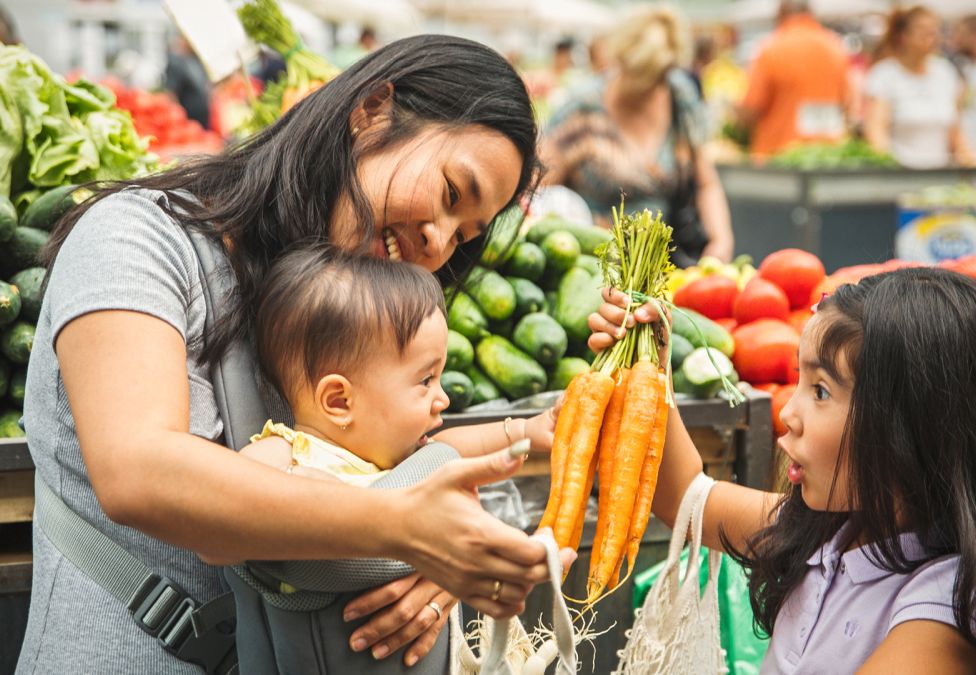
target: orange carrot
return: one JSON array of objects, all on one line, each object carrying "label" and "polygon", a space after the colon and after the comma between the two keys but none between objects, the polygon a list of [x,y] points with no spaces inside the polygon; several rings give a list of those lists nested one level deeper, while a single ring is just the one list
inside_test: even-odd
[{"label": "orange carrot", "polygon": [[574,430],[582,392],[586,389],[585,382],[589,376],[589,372],[577,374],[572,380],[566,390],[563,404],[558,415],[551,452],[551,485],[549,499],[543,516],[538,528],[551,527],[555,521],[561,499],[561,490],[564,471]]},{"label": "orange carrot", "polygon": [[580,510],[573,533],[570,545],[574,550],[578,549],[581,540],[589,498],[591,492],[597,464],[597,458],[595,452],[588,471],[585,486],[585,494],[583,506]]},{"label": "orange carrot", "polygon": [[657,405],[658,389],[656,385],[658,373],[657,367],[648,359],[642,358],[633,367],[625,399],[611,481],[611,487],[607,510],[607,522],[605,536],[601,547],[599,564],[591,582],[591,588],[601,589],[606,586],[613,570],[625,552],[641,472],[650,442]]},{"label": "orange carrot", "polygon": [[613,466],[624,403],[631,372],[630,368],[621,368],[616,371],[616,385],[604,416],[598,449],[598,470],[597,474],[599,487],[597,525],[592,551],[589,573],[591,578],[599,565],[599,554],[605,536]]},{"label": "orange carrot", "polygon": [[658,372],[655,386],[657,390],[657,404],[649,446],[641,472],[637,498],[631,520],[627,546],[628,575],[633,569],[642,538],[649,519],[663,453],[669,409],[666,396],[667,378],[664,373]]},{"label": "orange carrot", "polygon": [[570,448],[561,483],[561,500],[553,528],[555,541],[561,548],[570,545],[580,511],[586,500],[585,485],[590,465],[594,456],[605,411],[614,388],[614,381],[612,377],[599,371],[590,371],[584,395],[580,401]]}]

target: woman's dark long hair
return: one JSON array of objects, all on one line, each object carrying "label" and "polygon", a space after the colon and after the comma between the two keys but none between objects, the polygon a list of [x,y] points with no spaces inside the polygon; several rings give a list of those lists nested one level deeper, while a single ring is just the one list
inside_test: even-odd
[{"label": "woman's dark long hair", "polygon": [[[849,541],[874,542],[867,552],[878,565],[895,573],[909,573],[939,556],[960,554],[953,604],[958,629],[970,643],[976,643],[973,631],[976,595],[976,282],[962,275],[935,268],[909,268],[867,278],[855,285],[844,285],[817,308],[831,319],[819,335],[818,357],[823,364],[837,364],[840,353],[846,357],[853,379],[850,410],[842,438],[841,456],[847,458],[851,513],[818,512],[806,507],[797,485],[782,500],[773,523],[748,541],[744,550],[733,555],[748,571],[751,600],[757,625],[770,635],[781,607],[806,574],[808,558],[834,535],[845,521],[850,520]],[[898,541],[900,531],[916,532],[926,553],[922,560],[909,560]]]},{"label": "woman's dark long hair", "polygon": [[[232,340],[245,335],[252,327],[261,283],[274,260],[297,241],[330,242],[329,219],[340,195],[350,195],[362,252],[376,233],[373,211],[357,179],[355,170],[362,155],[398,146],[433,123],[450,129],[476,124],[500,133],[513,143],[523,159],[515,199],[529,188],[537,172],[537,130],[528,94],[522,80],[500,54],[481,44],[453,36],[425,35],[399,40],[369,55],[299,103],[273,125],[241,144],[215,156],[196,159],[156,175],[114,184],[68,214],[57,226],[43,255],[49,266],[74,225],[93,203],[132,184],[168,193],[170,214],[182,224],[232,241],[229,254],[238,282],[238,295],[206,340],[203,356],[209,362],[219,358]],[[392,85],[391,123],[381,138],[354,146],[349,124],[352,113],[386,85]],[[478,257],[485,240],[483,236],[461,245],[438,275],[446,283],[462,279]]]}]

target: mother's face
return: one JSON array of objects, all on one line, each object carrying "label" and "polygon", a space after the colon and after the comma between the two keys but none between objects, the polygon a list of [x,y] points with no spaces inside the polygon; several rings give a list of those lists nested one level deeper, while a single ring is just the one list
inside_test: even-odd
[{"label": "mother's face", "polygon": [[[501,133],[476,125],[448,130],[433,125],[414,138],[398,146],[381,150],[365,156],[358,166],[358,178],[372,208],[376,227],[370,251],[375,255],[411,262],[434,272],[446,263],[458,245],[482,234],[493,219],[515,196],[523,160],[515,145]],[[332,238],[337,246],[351,250],[359,243],[354,210],[348,197],[343,197],[335,210],[332,225]]]}]

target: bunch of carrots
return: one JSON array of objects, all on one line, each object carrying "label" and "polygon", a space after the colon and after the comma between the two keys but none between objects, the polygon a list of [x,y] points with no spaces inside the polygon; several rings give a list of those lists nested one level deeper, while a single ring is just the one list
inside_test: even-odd
[{"label": "bunch of carrots", "polygon": [[[670,324],[664,309],[674,307],[665,299],[668,277],[675,267],[668,261],[672,229],[648,211],[624,216],[623,205],[613,212],[612,239],[598,252],[607,284],[630,296],[628,314],[646,302],[656,304],[663,319],[657,324],[638,324],[610,349],[600,353],[590,370],[575,377],[568,387],[557,422],[551,456],[551,492],[540,527],[551,527],[559,547],[579,548],[588,498],[595,478],[599,486],[598,517],[588,579],[586,605],[594,604],[607,588],[616,587],[625,558],[631,574],[649,517],[663,452],[669,408],[674,403],[669,389],[670,371],[668,354],[658,355],[670,341]],[[725,387],[734,401],[742,396],[729,382]]]}]

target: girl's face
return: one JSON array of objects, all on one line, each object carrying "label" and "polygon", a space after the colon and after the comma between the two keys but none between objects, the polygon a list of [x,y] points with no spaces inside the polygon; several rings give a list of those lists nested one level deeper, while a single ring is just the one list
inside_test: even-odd
[{"label": "girl's face", "polygon": [[902,35],[901,40],[901,46],[906,54],[920,57],[933,53],[937,45],[939,36],[939,22],[935,17],[927,14],[920,14],[912,20]]},{"label": "girl's face", "polygon": [[427,442],[427,435],[442,424],[441,413],[448,407],[449,399],[440,385],[440,377],[445,366],[447,345],[447,323],[441,312],[434,312],[421,325],[417,333],[400,355],[395,348],[381,349],[360,376],[354,377],[350,407],[352,419],[343,442],[349,450],[384,469],[395,466]]},{"label": "girl's face", "polygon": [[[412,262],[432,272],[443,266],[459,244],[483,234],[491,221],[514,197],[522,167],[522,158],[515,145],[501,133],[476,125],[453,130],[431,125],[416,137],[398,147],[377,152],[362,158],[358,168],[358,178],[373,209],[376,226],[371,251],[374,255]],[[337,206],[332,226],[333,240],[340,247],[352,249],[358,242],[351,200],[344,196]]]},{"label": "girl's face", "polygon": [[777,441],[790,461],[787,477],[793,485],[800,485],[803,499],[808,507],[817,511],[849,511],[848,487],[846,459],[838,466],[843,431],[849,413],[852,380],[844,354],[838,354],[837,370],[844,381],[839,381],[831,376],[818,359],[818,342],[824,328],[831,319],[831,311],[816,313],[807,324],[801,337],[799,351],[799,381],[795,392],[779,415],[788,432]]}]

